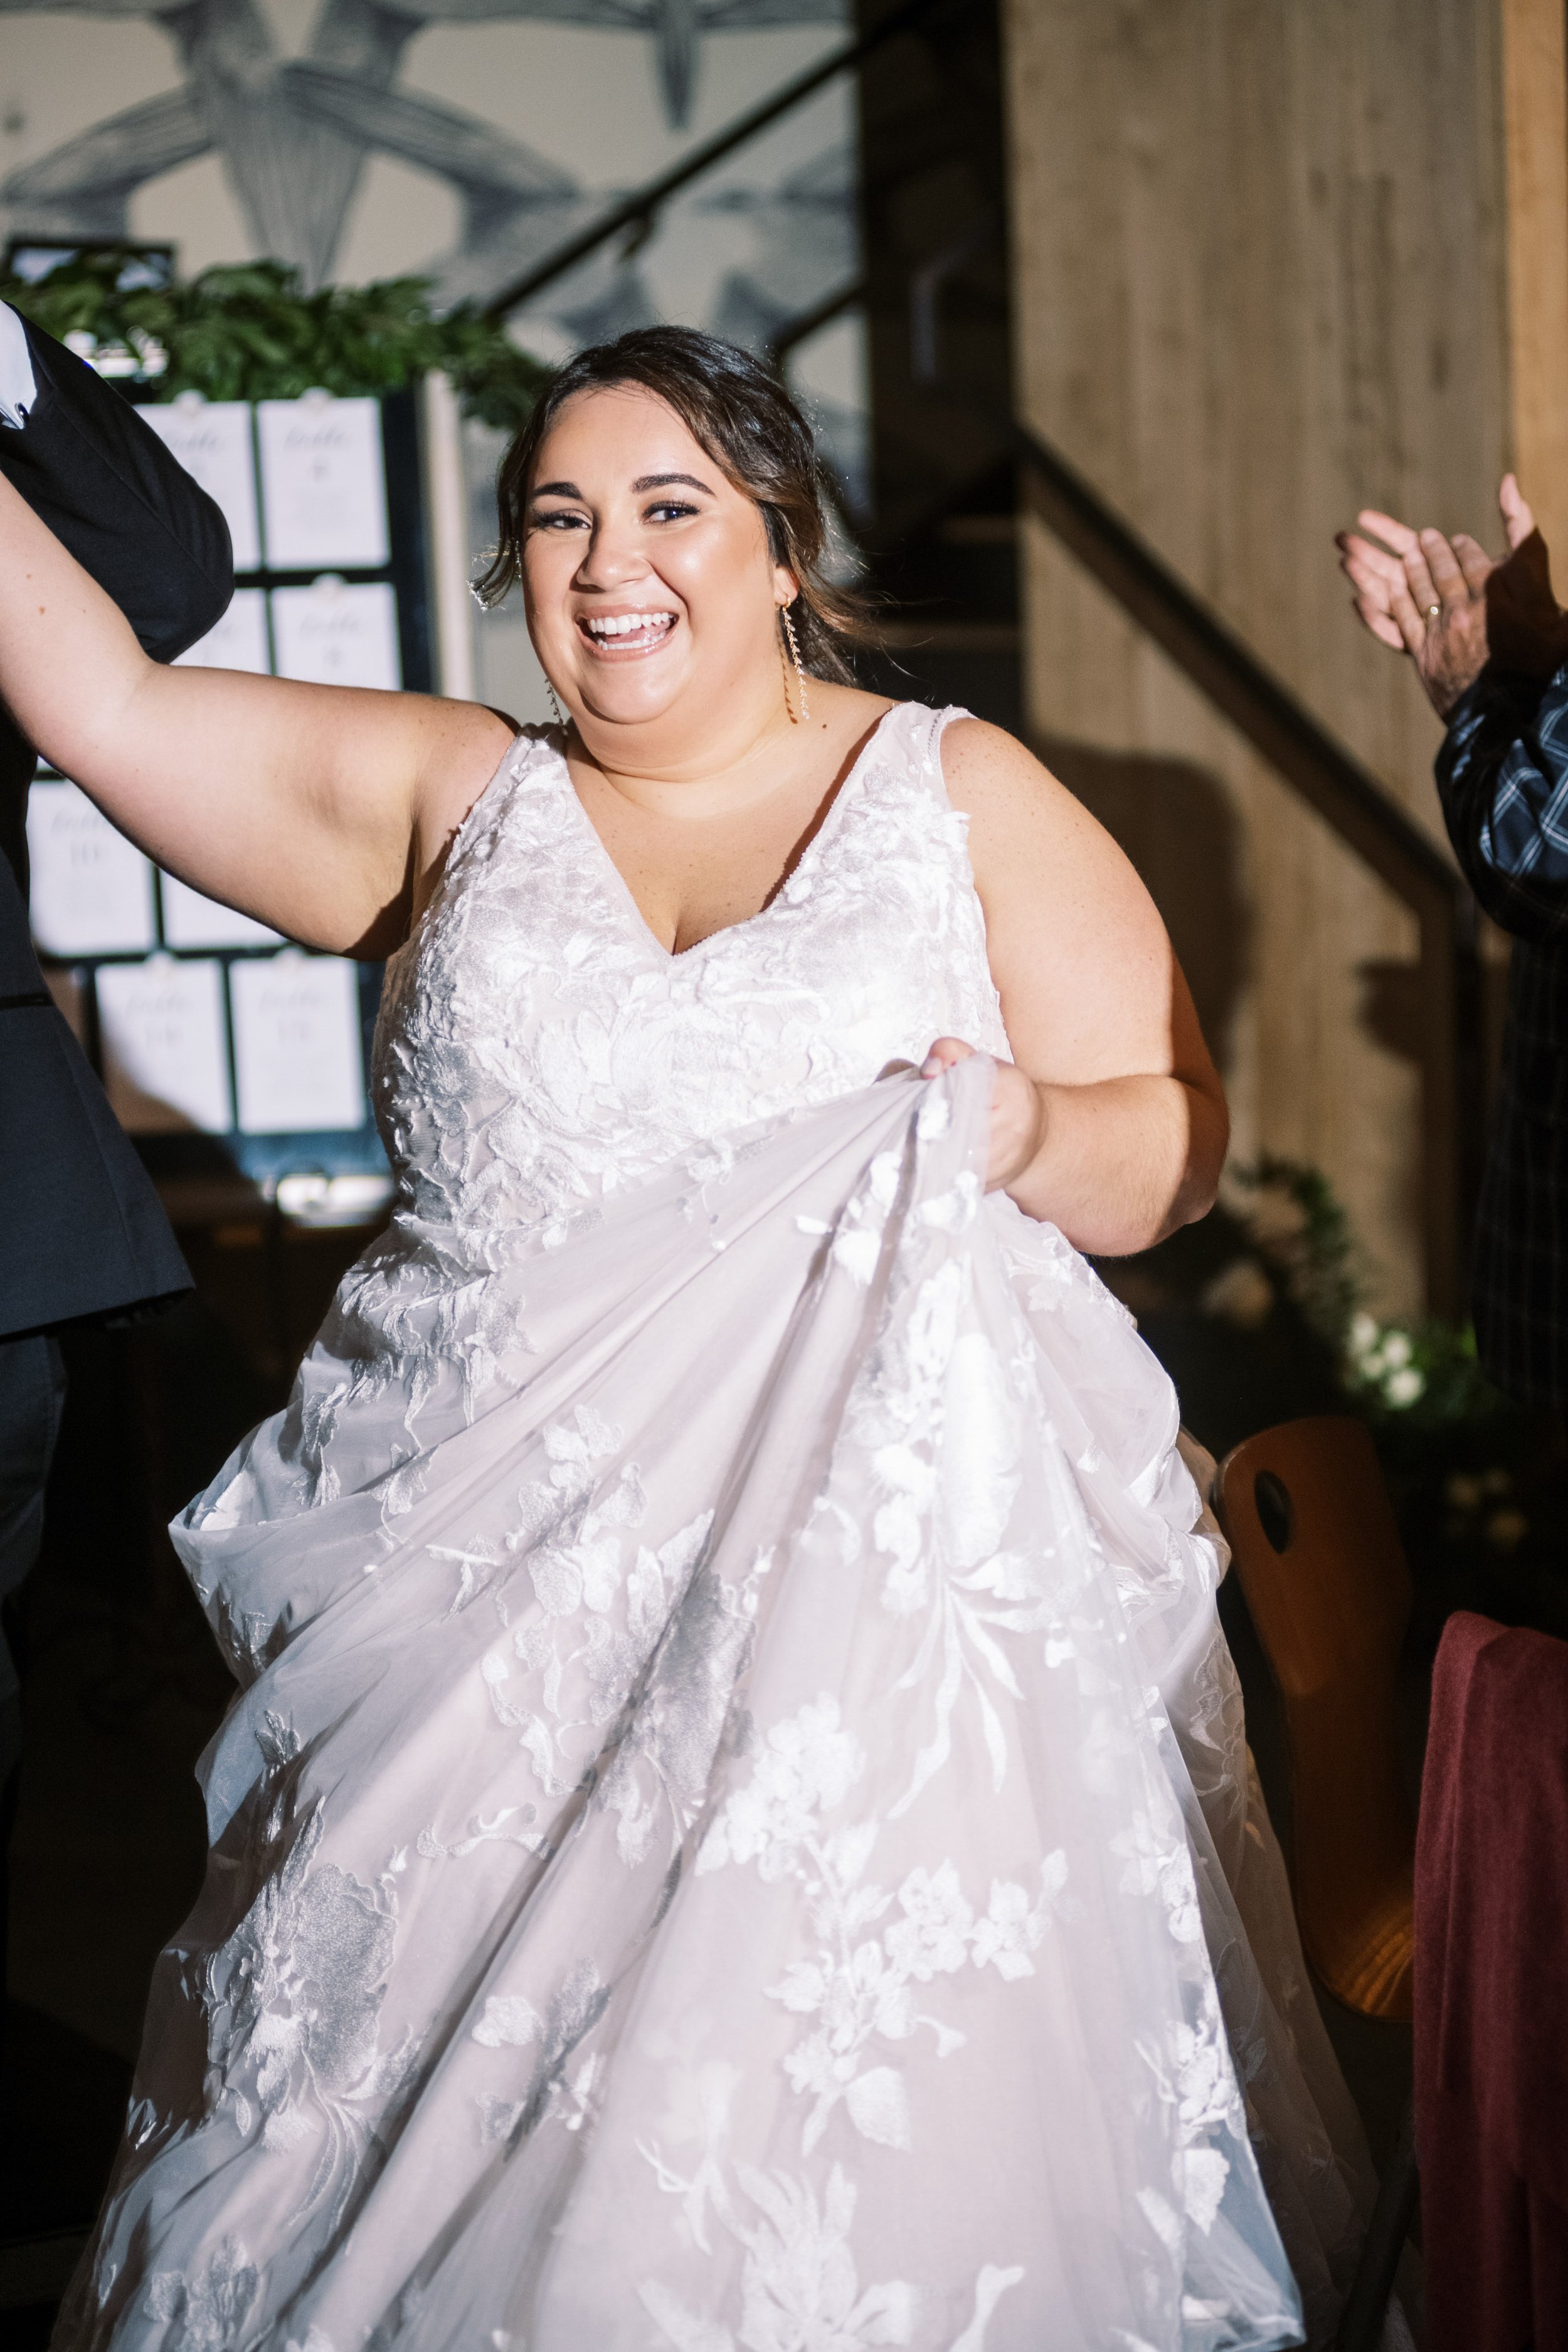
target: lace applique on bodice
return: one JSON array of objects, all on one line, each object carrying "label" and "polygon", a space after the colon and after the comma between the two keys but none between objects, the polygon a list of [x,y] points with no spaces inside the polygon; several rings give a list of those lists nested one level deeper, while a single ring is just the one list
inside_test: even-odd
[{"label": "lace applique on bodice", "polygon": [[788,880],[763,911],[673,956],[653,937],[574,793],[557,730],[524,731],[460,832],[436,897],[409,942],[389,963],[375,1053],[374,1108],[408,1212],[447,1233],[458,1255],[486,1260],[696,1148],[786,1112],[804,1110],[871,1083],[892,1059],[921,1060],[935,1035],[949,1034],[1005,1057],[1007,1047],[967,850],[967,819],[952,807],[942,780],[939,744],[952,713],[905,703],[886,713]]}]

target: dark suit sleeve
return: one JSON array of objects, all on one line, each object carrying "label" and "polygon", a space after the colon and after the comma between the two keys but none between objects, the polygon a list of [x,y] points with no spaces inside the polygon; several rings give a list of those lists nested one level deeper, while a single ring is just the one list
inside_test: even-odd
[{"label": "dark suit sleeve", "polygon": [[[132,1311],[189,1289],[190,1277],[151,1182],[64,1021],[49,1004],[27,931],[25,811],[34,752],[0,705],[0,1119],[25,1144],[0,1231],[0,1335]],[[0,470],[121,609],[149,656],[169,661],[216,624],[232,596],[232,552],[224,517],[128,403],[53,339],[25,320],[37,395],[21,427],[0,425]]]},{"label": "dark suit sleeve", "polygon": [[[37,394],[24,427],[0,426],[0,470],[123,612],[148,655],[171,661],[221,619],[233,592],[232,551],[224,516],[131,404],[65,347],[24,318]],[[26,793],[36,762],[31,749],[0,704],[0,848],[26,898]]]},{"label": "dark suit sleeve", "polygon": [[1521,940],[1540,943],[1568,938],[1568,669],[1566,665],[1547,684],[1515,677],[1486,676],[1456,704],[1436,765],[1436,777],[1450,841],[1479,902],[1500,926]]},{"label": "dark suit sleeve", "polygon": [[80,360],[28,320],[24,321],[37,386],[36,401],[22,429],[0,427],[0,470],[124,613],[147,654],[169,662],[216,625],[233,594],[232,551],[224,516],[128,403]]}]

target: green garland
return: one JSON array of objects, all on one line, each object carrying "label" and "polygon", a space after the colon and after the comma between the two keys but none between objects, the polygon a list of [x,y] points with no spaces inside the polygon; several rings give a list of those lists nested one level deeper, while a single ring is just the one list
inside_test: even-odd
[{"label": "green garland", "polygon": [[38,283],[0,279],[0,297],[58,339],[90,338],[83,355],[163,401],[192,390],[212,400],[293,398],[317,386],[342,397],[401,390],[429,370],[442,369],[451,377],[468,413],[511,432],[525,421],[548,370],[511,343],[502,329],[466,302],[438,317],[429,309],[429,280],[416,276],[303,294],[295,269],[271,260],[208,269],[188,282],[121,289],[125,255],[90,251],[58,266]]}]

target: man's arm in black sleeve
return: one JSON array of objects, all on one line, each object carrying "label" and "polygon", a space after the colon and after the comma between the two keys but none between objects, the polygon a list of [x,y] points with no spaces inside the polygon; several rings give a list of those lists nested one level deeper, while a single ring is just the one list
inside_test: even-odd
[{"label": "man's arm in black sleeve", "polygon": [[1538,942],[1568,933],[1568,669],[1565,664],[1543,688],[1537,680],[1485,675],[1449,712],[1447,734],[1436,760],[1436,777],[1450,841],[1477,899],[1497,924],[1516,937]]},{"label": "man's arm in black sleeve", "polygon": [[125,614],[147,654],[169,661],[212,628],[226,608],[233,591],[232,549],[223,514],[130,404],[80,360],[30,320],[23,320],[35,382],[35,398],[22,428],[0,428],[0,470]]}]

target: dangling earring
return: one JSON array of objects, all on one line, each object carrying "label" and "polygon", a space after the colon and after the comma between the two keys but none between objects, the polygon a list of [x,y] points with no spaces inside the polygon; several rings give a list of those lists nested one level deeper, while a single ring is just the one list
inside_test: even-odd
[{"label": "dangling earring", "polygon": [[791,618],[790,605],[786,604],[780,609],[784,635],[787,642],[789,656],[793,661],[797,683],[798,712],[791,707],[787,663],[784,669],[786,708],[794,723],[803,723],[809,719],[809,703],[805,675],[796,636]]},{"label": "dangling earring", "polygon": [[568,723],[552,685],[546,678],[546,689],[558,725],[564,729]]}]

